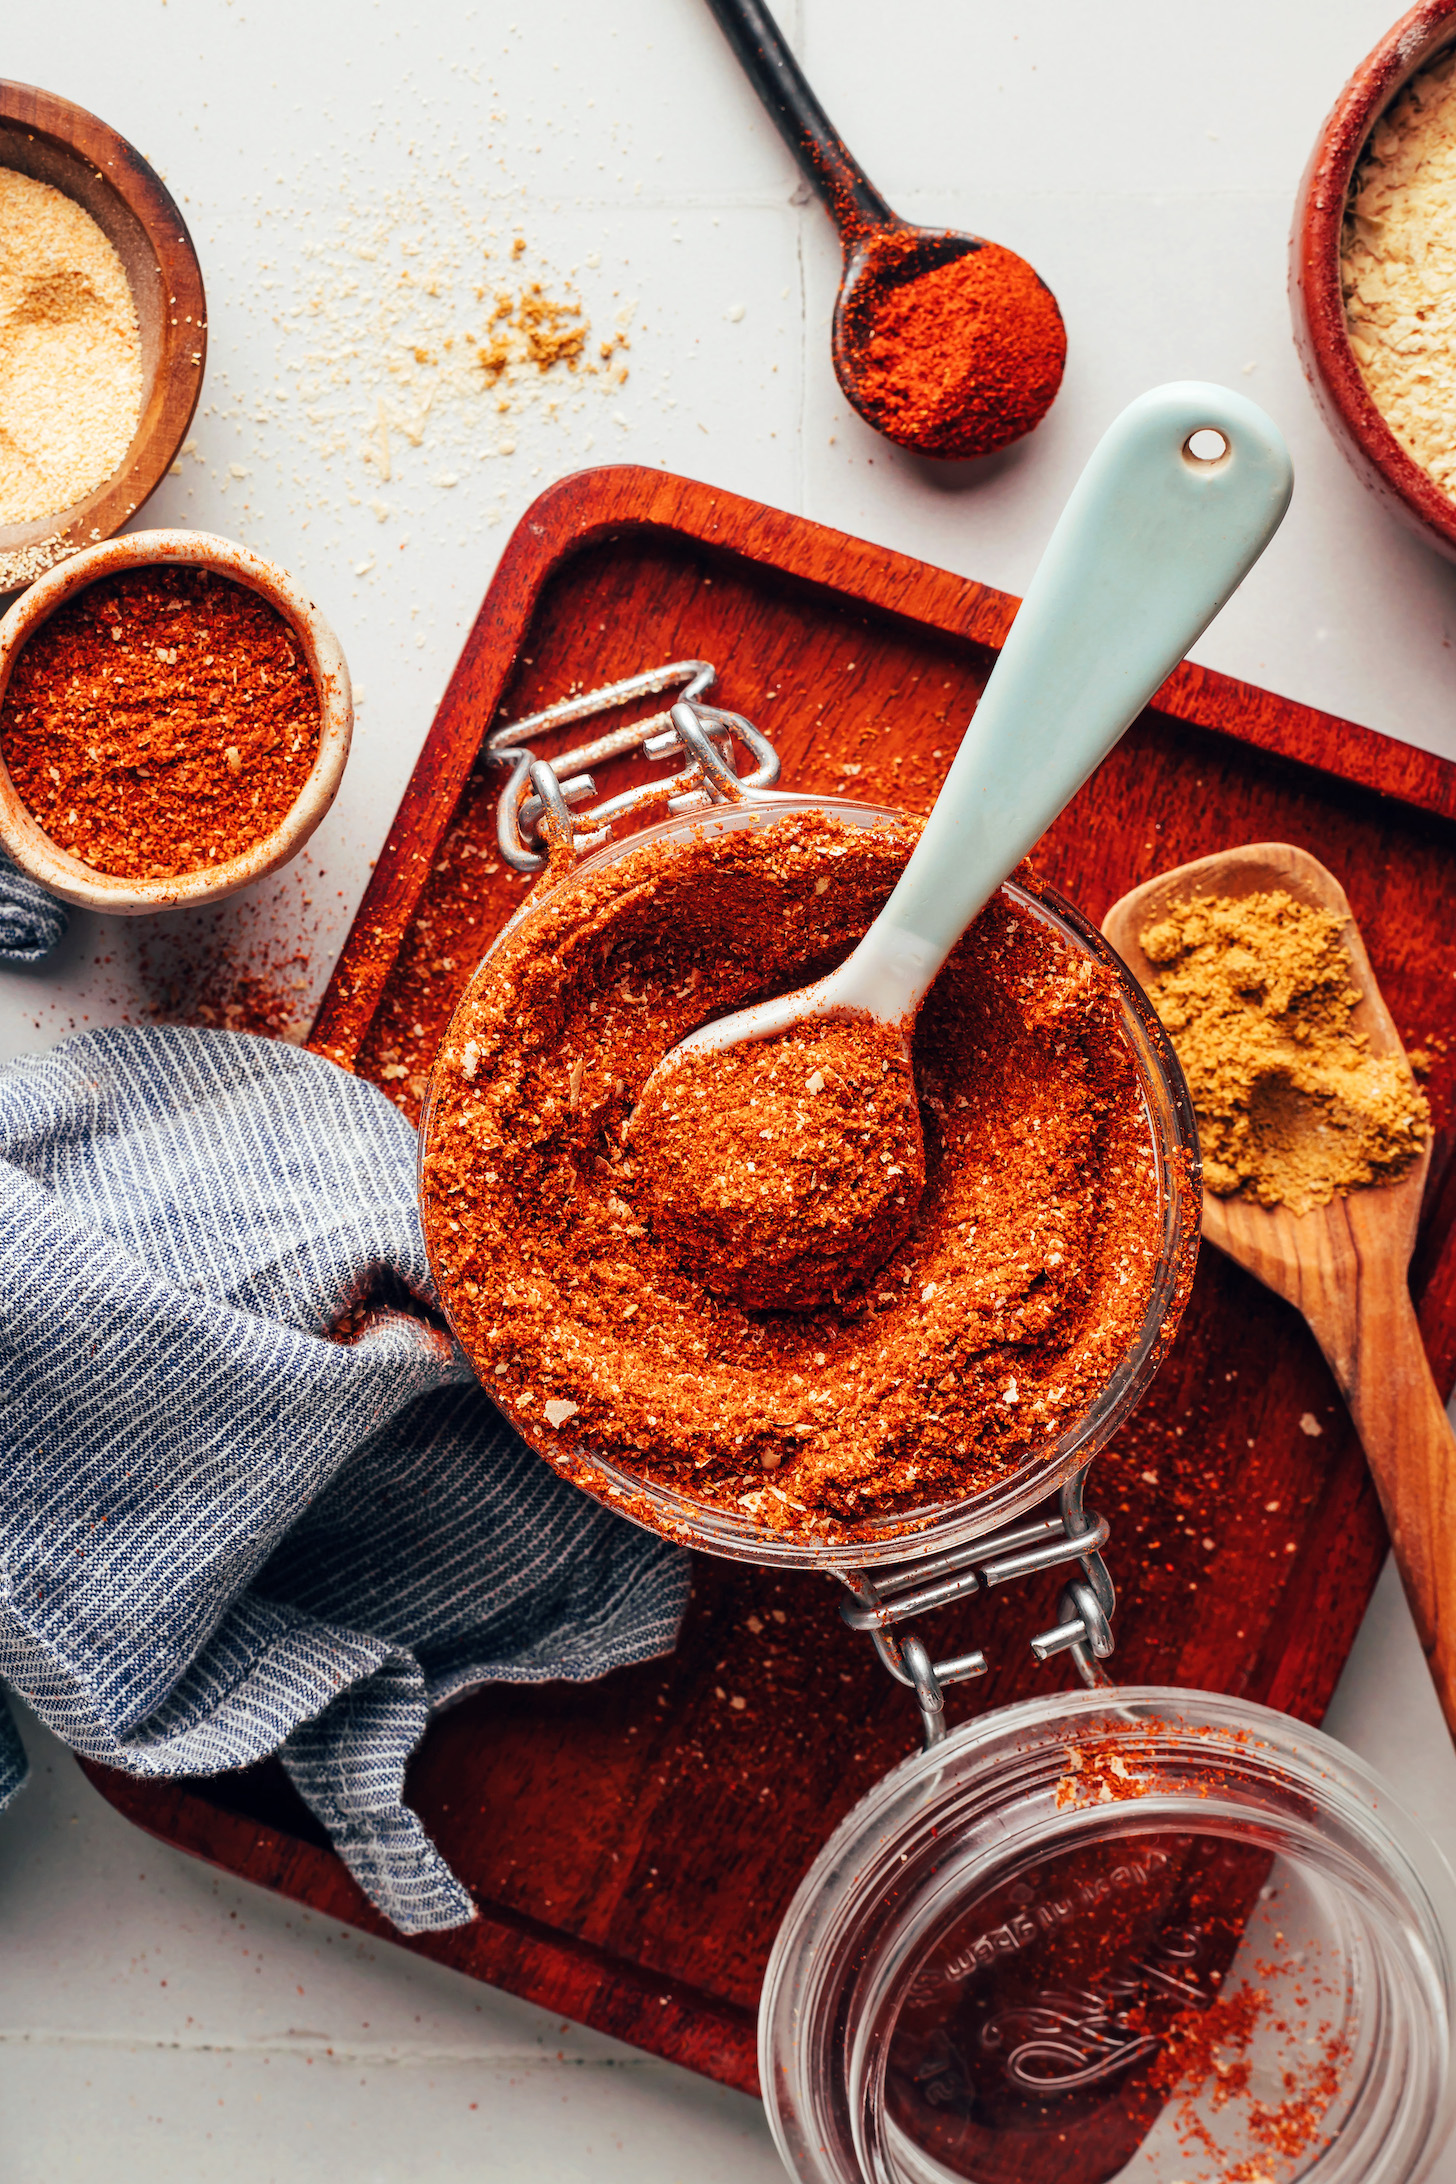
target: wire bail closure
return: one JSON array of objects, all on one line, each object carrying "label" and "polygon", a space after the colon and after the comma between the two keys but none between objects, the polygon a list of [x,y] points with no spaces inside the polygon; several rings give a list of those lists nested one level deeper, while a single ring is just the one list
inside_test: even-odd
[{"label": "wire bail closure", "polygon": [[1111,1623],[1116,1591],[1100,1550],[1111,1534],[1108,1521],[1083,1506],[1088,1461],[1060,1490],[1058,1515],[1027,1521],[939,1555],[875,1571],[852,1570],[839,1573],[853,1596],[841,1602],[841,1616],[852,1629],[868,1632],[883,1665],[896,1680],[915,1691],[926,1749],[945,1738],[944,1685],[985,1675],[990,1664],[980,1648],[934,1662],[923,1640],[914,1634],[897,1638],[892,1626],[977,1592],[1074,1561],[1082,1566],[1060,1595],[1057,1624],[1031,1639],[1031,1652],[1040,1663],[1068,1651],[1085,1685],[1107,1688],[1113,1681],[1100,1664],[1116,1649]]},{"label": "wire bail closure", "polygon": [[[699,702],[717,678],[713,664],[691,658],[666,664],[565,700],[495,730],[482,747],[486,764],[512,767],[497,806],[497,838],[502,859],[518,873],[537,874],[553,861],[569,864],[612,839],[614,823],[654,808],[662,818],[741,799],[750,791],[773,787],[780,775],[780,760],[770,741],[746,718]],[[601,735],[550,759],[535,756],[531,741],[565,725],[611,711],[638,698],[663,692],[678,685],[681,695],[671,707]],[[653,761],[684,757],[683,769],[663,780],[642,783],[596,804],[595,778],[585,769],[636,752]],[[738,774],[734,753],[735,738],[755,762],[748,774]]]}]

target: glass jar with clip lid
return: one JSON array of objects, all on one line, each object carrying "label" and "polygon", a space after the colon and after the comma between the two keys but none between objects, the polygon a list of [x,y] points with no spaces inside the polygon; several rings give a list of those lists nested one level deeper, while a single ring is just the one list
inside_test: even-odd
[{"label": "glass jar with clip lid", "polygon": [[[492,755],[511,766],[498,828],[506,861],[544,878],[476,970],[444,1039],[421,1125],[422,1200],[430,1262],[454,1332],[519,1431],[556,1469],[617,1513],[714,1556],[824,1574],[844,1586],[842,1614],[914,1699],[925,1747],[870,1790],[814,1861],[784,1919],[767,1973],[760,2014],[760,2076],[779,2150],[803,2184],[996,2184],[1161,2179],[1163,2184],[1409,2184],[1431,2173],[1452,2121],[1451,2017],[1456,1888],[1439,1855],[1358,1765],[1315,1732],[1240,1700],[1111,1684],[1115,1597],[1104,1554],[1110,1526],[1087,1505],[1087,1467],[1147,1389],[1185,1306],[1196,1256],[1200,1194],[1192,1110],[1175,1056],[1135,980],[1078,911],[1049,892],[1006,880],[991,911],[1097,989],[1138,1153],[1117,1171],[1153,1214],[1135,1299],[1070,1404],[1023,1405],[987,1427],[997,1460],[970,1463],[958,1487],[904,1466],[892,1496],[806,1503],[731,1471],[744,1441],[708,1393],[711,1328],[678,1383],[673,1420],[653,1395],[654,1345],[634,1323],[656,1276],[630,1283],[654,1242],[622,1192],[634,1081],[698,1019],[754,998],[754,935],[656,884],[664,872],[814,835],[852,861],[858,836],[890,865],[914,837],[903,812],[777,789],[777,760],[749,722],[703,703],[712,670],[687,660],[499,730]],[[1288,475],[1277,434],[1249,405],[1206,388],[1180,388],[1135,404],[1071,531],[1131,451],[1140,491],[1168,492],[1169,527],[1125,525],[1109,549],[1128,558],[1128,619],[1151,588],[1157,626],[1183,574],[1191,587],[1172,618],[1209,614],[1240,573],[1229,568],[1209,593],[1209,558],[1231,552],[1222,491],[1249,493],[1243,567],[1278,520]],[[1024,1701],[945,1731],[945,1687],[986,1672],[979,1647],[936,1658],[911,1626],[921,1615],[1049,1569],[1067,1573],[1055,1621],[1030,1641],[1038,1660],[1069,1654],[1086,1689]],[[623,1034],[593,1083],[562,1041],[568,1009],[591,1011],[615,939],[604,910],[628,900],[647,949],[689,924],[747,965],[711,1003],[685,979],[650,1037]],[[1046,598],[1017,617],[1021,669],[1053,656],[1039,722],[1077,712],[1082,688],[1041,609],[1080,588],[1078,634],[1106,669],[1105,561],[1052,542]],[[546,761],[532,739],[629,698],[681,689],[671,710]],[[1166,673],[1170,623],[1142,633],[1089,708],[1120,720]],[[600,805],[587,767],[633,748],[682,767]],[[586,1164],[601,1210],[561,1282],[546,1267]],[[803,901],[760,895],[755,913],[800,934],[777,970],[792,989],[812,974]],[[485,1242],[466,1233],[476,1171],[498,1200]],[[947,1440],[917,1375],[893,1398]],[[695,1433],[733,1490],[696,1490]],[[625,843],[609,839],[617,819],[662,813]],[[521,1110],[515,1138],[502,1136],[496,1087]],[[609,1234],[615,1288],[591,1285]],[[640,1420],[620,1399],[633,1369]],[[602,1127],[571,1123],[588,1099]]]},{"label": "glass jar with clip lid", "polygon": [[[1428,2173],[1450,2124],[1453,1885],[1437,1853],[1347,1752],[1283,1717],[1229,1698],[1110,1685],[1115,1597],[1103,1553],[1110,1529],[1086,1500],[1089,1462],[1136,1404],[1177,1324],[1193,1273],[1198,1193],[1194,1125],[1181,1071],[1140,989],[1071,905],[1011,888],[1024,911],[1115,977],[1120,1031],[1134,1065],[1164,1239],[1143,1322],[1096,1402],[984,1492],[807,1539],[653,1481],[518,1413],[515,1421],[548,1460],[609,1506],[710,1554],[828,1574],[844,1587],[844,1621],[867,1635],[918,1710],[925,1748],[877,1785],[819,1854],[790,1906],[768,1969],[760,2021],[760,2076],[780,2152],[805,2184],[1139,2178],[1253,2184],[1374,2177],[1402,2184]],[[680,807],[622,844],[605,841],[572,765],[522,758],[540,724],[515,723],[500,839],[512,862],[593,871],[703,827],[772,826],[795,812],[825,811],[857,827],[897,816],[877,807],[777,791],[774,754],[750,726],[701,702],[711,669],[688,661],[632,681],[624,695],[697,686],[696,706],[612,734],[677,762],[679,773],[624,798]],[[1039,1659],[1069,1654],[1088,1690],[1056,1691],[944,1731],[944,1687],[985,1672],[979,1647],[937,1660],[912,1628],[919,1615],[1053,1566],[1068,1573],[1056,1622],[1030,1641]],[[624,697],[620,687],[573,701],[577,717]],[[753,763],[747,781],[732,771],[735,744]]]}]

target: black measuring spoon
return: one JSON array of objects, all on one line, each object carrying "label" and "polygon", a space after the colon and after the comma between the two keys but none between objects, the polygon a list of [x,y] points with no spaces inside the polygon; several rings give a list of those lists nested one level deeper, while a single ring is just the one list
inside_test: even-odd
[{"label": "black measuring spoon", "polygon": [[1003,246],[964,232],[923,227],[900,218],[870,183],[827,118],[768,10],[759,0],[706,0],[758,96],[838,227],[845,265],[833,318],[832,352],[835,371],[847,400],[867,423],[897,443],[928,455],[951,458],[987,455],[1021,437],[1039,422],[1060,386],[1066,351],[1065,329],[1054,296],[1028,264]]}]

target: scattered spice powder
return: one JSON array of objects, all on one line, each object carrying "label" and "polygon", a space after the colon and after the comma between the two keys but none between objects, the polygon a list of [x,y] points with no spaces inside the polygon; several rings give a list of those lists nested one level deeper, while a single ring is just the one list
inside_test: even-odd
[{"label": "scattered spice powder", "polygon": [[[1292,2178],[1342,2118],[1352,2053],[1344,2022],[1343,1977],[1323,1971],[1315,1943],[1293,1949],[1282,1930],[1282,1887],[1267,1847],[1222,1836],[1150,1828],[1071,1843],[991,1881],[931,1946],[912,1980],[892,2037],[885,2080],[888,2110],[911,2144],[933,2156],[939,2172],[1015,2184],[1028,2177],[1055,2176],[1061,2184],[1103,2184],[1112,2177],[1176,2176],[1182,2184],[1270,2184]],[[1084,1756],[1094,1773],[1109,1755],[1091,1748]]]},{"label": "scattered spice powder", "polygon": [[468,987],[437,1063],[425,1129],[423,1207],[432,1260],[457,1333],[493,1395],[525,1434],[580,1478],[596,1457],[781,1529],[817,1536],[976,1491],[1027,1461],[1100,1396],[1142,1324],[1161,1247],[1161,1208],[1132,1057],[1119,1029],[1112,976],[1061,942],[1029,908],[1003,892],[959,944],[919,1013],[914,1048],[927,1181],[912,1229],[876,1277],[813,1312],[752,1312],[714,1294],[656,1230],[655,1187],[629,1138],[633,1103],[659,1057],[695,1025],[766,995],[796,988],[844,958],[887,898],[920,831],[912,821],[864,826],[807,813],[764,826],[653,843],[542,894]]},{"label": "scattered spice powder", "polygon": [[299,972],[307,969],[310,958],[299,949],[285,964],[269,965],[260,970],[217,968],[188,999],[187,1011],[177,1020],[199,1023],[210,1028],[261,1035],[301,1046],[307,1039],[310,1021],[304,999],[310,981]]},{"label": "scattered spice powder", "polygon": [[24,644],[0,704],[0,753],[18,793],[48,836],[99,872],[126,877],[169,877],[236,857],[282,824],[312,771],[319,744],[321,707],[298,636],[273,606],[244,585],[191,566],[166,565],[101,579],[70,598]]},{"label": "scattered spice powder", "polygon": [[925,1185],[925,1152],[909,1052],[901,1029],[866,1018],[801,1026],[790,1033],[716,1054],[693,1053],[653,1080],[633,1115],[631,1144],[653,1233],[682,1264],[694,1266],[707,1289],[752,1309],[813,1309],[871,1275],[906,1236]]},{"label": "scattered spice powder", "polygon": [[1456,493],[1456,440],[1451,425],[1456,406],[1456,54],[1449,50],[1415,76],[1376,125],[1350,189],[1342,242],[1342,279],[1350,343],[1372,399],[1405,449],[1445,492]]},{"label": "scattered spice powder", "polygon": [[135,302],[118,254],[92,217],[66,193],[13,169],[0,167],[0,525],[17,525],[51,517],[71,508],[118,470],[135,432],[142,399],[141,347]]},{"label": "scattered spice powder", "polygon": [[193,1025],[261,1035],[300,1045],[309,1037],[316,981],[312,951],[296,937],[300,930],[315,922],[309,918],[323,874],[307,855],[292,867],[282,893],[250,891],[190,912],[186,919],[146,920],[135,926],[136,946],[132,961],[141,1002],[135,1013],[138,1021]]},{"label": "scattered spice powder", "polygon": [[1096,1804],[1120,1802],[1137,1795],[1146,1794],[1157,1778],[1149,1769],[1154,1762],[1154,1754],[1146,1747],[1133,1747],[1126,1741],[1089,1747],[1067,1746],[1065,1754],[1066,1772],[1057,1785],[1055,1800],[1058,1810]]},{"label": "scattered spice powder", "polygon": [[1402,1054],[1375,1055],[1350,1020],[1361,997],[1342,938],[1345,922],[1334,913],[1272,890],[1238,899],[1204,898],[1173,906],[1138,936],[1145,953],[1161,969],[1147,989],[1185,1069],[1198,1119],[1206,1188],[1221,1196],[1243,1195],[1267,1207],[1283,1204],[1298,1215],[1357,1188],[1395,1181],[1417,1157],[1430,1131],[1429,1106]]},{"label": "scattered spice powder", "polygon": [[[1161,2046],[1148,2071],[1148,2088],[1173,2104],[1172,2120],[1185,2163],[1201,2157],[1218,2165],[1209,2175],[1219,2184],[1272,2184],[1277,2165],[1296,2164],[1329,2139],[1329,2121],[1351,2060],[1348,2040],[1328,2019],[1311,2034],[1302,2023],[1281,2018],[1269,1988],[1245,1982],[1212,2002],[1187,2006],[1162,2029]],[[1244,2150],[1229,2159],[1215,2132],[1216,2118],[1232,2106]],[[1264,2075],[1272,2077],[1284,2098],[1267,2100],[1255,2089]],[[1265,2047],[1274,2049],[1276,2069],[1260,2073],[1259,2053]]]},{"label": "scattered spice powder", "polygon": [[[538,280],[517,297],[503,291],[497,293],[487,331],[477,346],[478,363],[492,385],[501,380],[515,361],[526,361],[542,373],[561,363],[575,372],[582,359],[591,329],[576,299],[560,300],[548,296]],[[614,343],[607,343],[604,354],[612,355]]]},{"label": "scattered spice powder", "polygon": [[928,271],[914,271],[925,250],[920,236],[892,234],[880,241],[855,291],[843,339],[858,395],[889,438],[935,456],[964,458],[983,455],[1022,437],[1041,420],[1059,388],[1065,361],[1067,336],[1054,296],[1027,262],[997,243],[985,242]]}]

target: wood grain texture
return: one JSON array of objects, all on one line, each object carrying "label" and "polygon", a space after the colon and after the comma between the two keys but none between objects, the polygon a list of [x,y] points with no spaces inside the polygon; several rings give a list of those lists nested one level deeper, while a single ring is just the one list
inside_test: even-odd
[{"label": "wood grain texture", "polygon": [[[1377,1487],[1417,1627],[1448,1725],[1456,1732],[1456,1441],[1428,1363],[1407,1280],[1432,1156],[1430,1144],[1398,1183],[1354,1192],[1301,1214],[1239,1198],[1205,1197],[1203,1237],[1295,1307],[1307,1321],[1350,1408]],[[1180,866],[1122,897],[1103,921],[1107,937],[1144,983],[1155,973],[1138,936],[1175,904],[1210,896],[1237,899],[1259,892],[1282,892],[1343,919],[1353,984],[1362,994],[1350,1026],[1375,1055],[1405,1053],[1342,887],[1317,858],[1286,844],[1254,844]]]},{"label": "wood grain texture", "polygon": [[[753,2013],[771,1940],[798,1879],[842,1814],[917,1740],[913,1705],[841,1623],[829,1581],[699,1559],[687,1626],[674,1657],[584,1686],[486,1690],[434,1722],[409,1773],[408,1793],[483,1910],[476,1926],[409,1945],[738,2086],[754,2087]],[[416,1111],[431,1053],[481,950],[524,891],[493,854],[496,781],[474,771],[491,725],[642,667],[696,654],[718,662],[717,700],[756,719],[781,748],[787,785],[928,805],[1016,610],[1007,595],[723,492],[642,469],[612,469],[565,479],[533,505],[512,539],[463,651],[320,1013],[314,1041]],[[1180,1334],[1146,1401],[1094,1467],[1092,1502],[1110,1517],[1122,1677],[1234,1691],[1316,1720],[1327,1703],[1385,1554],[1380,1508],[1337,1385],[1297,1312],[1220,1254],[1206,1253]],[[1316,849],[1344,878],[1397,1023],[1414,1043],[1449,1022],[1456,938],[1444,913],[1456,837],[1456,767],[1283,699],[1186,666],[1177,672],[1040,846],[1042,869],[1095,920],[1129,887],[1173,864],[1243,840],[1281,839]],[[145,1785],[90,1769],[108,1797],[162,1836],[338,1917],[381,1930],[274,1765],[201,1785]],[[986,1646],[991,1675],[949,1695],[951,1724],[1068,1674],[1032,1666],[1026,1639],[1054,1617],[1052,1577],[930,1622],[932,1652]],[[1441,1055],[1431,1083],[1441,1131],[1414,1278],[1438,1379],[1456,1373],[1456,1186],[1448,1172],[1451,1063]]]},{"label": "wood grain texture", "polygon": [[136,431],[121,468],[62,516],[0,527],[0,593],[34,579],[43,555],[47,565],[115,533],[137,511],[162,479],[183,443],[200,394],[206,358],[208,319],[201,270],[182,215],[157,173],[130,143],[97,117],[57,95],[28,85],[0,79],[0,163],[60,190],[80,204],[107,236],[121,261],[138,311],[144,392]]}]

